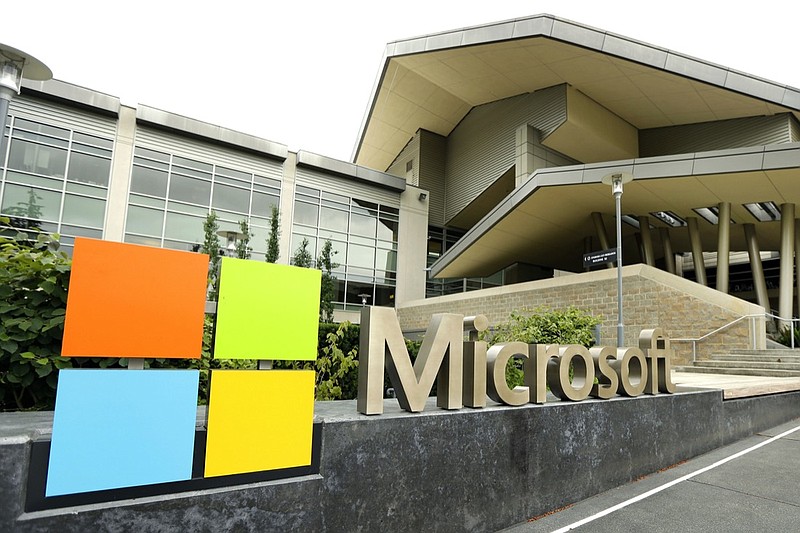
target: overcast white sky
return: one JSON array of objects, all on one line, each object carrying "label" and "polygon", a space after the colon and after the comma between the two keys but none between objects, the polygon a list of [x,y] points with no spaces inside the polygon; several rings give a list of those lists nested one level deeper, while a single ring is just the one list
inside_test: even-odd
[{"label": "overcast white sky", "polygon": [[0,13],[3,26],[0,41],[29,53],[47,64],[58,79],[120,97],[125,105],[141,103],[290,145],[291,150],[302,149],[349,161],[386,44],[394,40],[541,13],[547,13],[606,30],[795,87],[800,87],[800,60],[798,52],[800,1],[749,2],[673,1],[492,0],[474,1],[401,0],[397,2],[300,0],[278,2],[233,0],[218,2],[171,0],[126,2],[111,0],[4,0]]}]

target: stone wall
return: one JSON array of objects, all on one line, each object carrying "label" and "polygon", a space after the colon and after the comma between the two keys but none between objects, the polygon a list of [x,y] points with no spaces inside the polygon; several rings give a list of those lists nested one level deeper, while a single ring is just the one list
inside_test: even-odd
[{"label": "stone wall", "polygon": [[0,531],[16,533],[55,531],[62,533],[94,531],[178,532],[193,531],[283,532],[392,532],[425,531],[451,532],[496,531],[591,496],[800,416],[800,391],[723,402],[721,390],[572,402],[559,402],[551,396],[547,404],[508,407],[492,404],[482,409],[440,410],[431,398],[422,414],[401,412],[395,400],[384,400],[384,415],[371,417],[356,413],[355,401],[318,402],[315,408],[317,421],[323,423],[319,474],[288,479],[28,512],[24,508],[32,440],[49,436],[53,413],[0,413]]},{"label": "stone wall", "polygon": [[[764,308],[646,265],[631,265],[623,268],[623,314],[625,330],[625,346],[637,346],[641,329],[661,327],[672,340],[676,354],[673,364],[684,364],[692,361],[692,342],[674,340],[702,337],[727,324],[744,316],[763,314]],[[574,306],[601,318],[600,344],[616,346],[617,308],[617,281],[615,268],[483,290],[416,301],[398,305],[397,311],[402,330],[409,332],[424,331],[433,313],[485,314],[492,325],[506,321],[512,311],[542,307],[558,309]],[[745,319],[697,343],[697,359],[703,359],[711,354],[731,349],[765,348],[766,332],[763,318]]]}]

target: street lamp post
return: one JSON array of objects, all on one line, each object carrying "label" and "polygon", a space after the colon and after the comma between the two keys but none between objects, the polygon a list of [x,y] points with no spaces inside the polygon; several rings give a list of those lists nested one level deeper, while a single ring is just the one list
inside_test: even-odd
[{"label": "street lamp post", "polygon": [[47,66],[30,55],[17,49],[0,43],[0,128],[0,163],[4,165],[6,152],[5,139],[5,126],[11,100],[20,93],[22,78],[40,81],[52,79],[52,72]]},{"label": "street lamp post", "polygon": [[220,236],[226,238],[225,254],[229,257],[236,257],[236,249],[238,242],[246,236],[245,234],[240,232],[228,230],[221,230],[216,233]]},{"label": "street lamp post", "polygon": [[617,330],[617,347],[621,349],[624,345],[623,295],[622,288],[622,238],[621,199],[623,191],[623,184],[631,181],[634,177],[629,173],[619,172],[607,175],[602,178],[602,183],[612,186],[612,193],[615,198],[616,214],[616,238],[617,280],[618,319]]}]

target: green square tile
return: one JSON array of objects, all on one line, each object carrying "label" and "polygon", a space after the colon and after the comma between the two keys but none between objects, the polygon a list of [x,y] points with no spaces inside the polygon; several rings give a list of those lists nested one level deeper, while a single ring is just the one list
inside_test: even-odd
[{"label": "green square tile", "polygon": [[214,349],[214,358],[219,359],[303,360],[316,360],[317,344],[321,271],[312,269],[230,258],[222,258]]}]

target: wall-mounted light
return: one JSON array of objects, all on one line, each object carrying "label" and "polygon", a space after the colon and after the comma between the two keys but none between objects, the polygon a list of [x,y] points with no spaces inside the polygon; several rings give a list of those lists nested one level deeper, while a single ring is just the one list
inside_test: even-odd
[{"label": "wall-mounted light", "polygon": [[420,201],[424,201],[427,197],[428,196],[426,192],[420,192],[418,197]]}]

